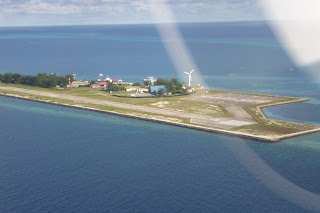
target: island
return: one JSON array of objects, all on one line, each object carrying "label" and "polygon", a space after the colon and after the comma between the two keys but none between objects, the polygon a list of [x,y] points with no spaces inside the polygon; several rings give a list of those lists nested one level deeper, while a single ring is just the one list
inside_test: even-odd
[{"label": "island", "polygon": [[[256,140],[268,142],[277,142],[284,139],[320,131],[320,126],[272,119],[266,117],[261,109],[266,107],[297,102],[306,101],[306,99],[271,95],[245,93],[241,92],[215,90],[202,88],[200,85],[193,85],[189,88],[175,80],[159,80],[165,85],[154,85],[157,79],[150,77],[145,79],[146,83],[144,84],[124,82],[120,79],[116,79],[111,83],[109,76],[109,81],[91,82],[92,84],[87,84],[81,81],[69,80],[72,76],[68,74],[67,78],[70,82],[63,80],[64,84],[61,89],[60,86],[50,87],[29,85],[13,82],[0,83],[0,95],[63,106],[76,108],[144,120],[156,122],[204,131],[225,134],[240,137],[250,138]],[[166,91],[167,86],[165,84],[171,84],[172,88],[170,92]]]}]

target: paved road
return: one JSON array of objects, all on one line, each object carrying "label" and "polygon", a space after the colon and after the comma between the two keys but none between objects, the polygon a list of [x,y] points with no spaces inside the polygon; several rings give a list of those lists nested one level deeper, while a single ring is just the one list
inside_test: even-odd
[{"label": "paved road", "polygon": [[250,94],[238,93],[222,92],[224,93],[211,94],[207,95],[188,97],[182,99],[184,100],[215,104],[219,104],[224,106],[230,113],[231,115],[230,119],[243,121],[244,122],[252,123],[256,123],[254,119],[243,109],[243,106],[254,104],[264,103],[282,100],[283,98],[280,97],[266,96]]},{"label": "paved road", "polygon": [[112,107],[126,109],[157,114],[182,118],[187,118],[191,119],[191,123],[197,124],[214,127],[218,128],[229,129],[240,126],[253,124],[257,123],[253,118],[244,111],[245,115],[242,111],[240,114],[236,112],[238,108],[236,109],[231,107],[226,109],[231,111],[232,117],[214,117],[189,113],[159,109],[122,103],[107,101],[75,96],[62,94],[58,94],[46,92],[24,89],[20,88],[0,86],[0,89],[10,91],[25,93],[39,96],[43,96],[52,98],[56,98],[66,100],[71,100],[77,103],[88,104],[94,104]]}]

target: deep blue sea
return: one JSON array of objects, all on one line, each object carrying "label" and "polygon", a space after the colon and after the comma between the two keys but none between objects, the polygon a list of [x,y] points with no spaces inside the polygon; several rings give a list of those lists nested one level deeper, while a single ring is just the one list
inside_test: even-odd
[{"label": "deep blue sea", "polygon": [[[287,140],[272,144],[132,119],[9,98],[0,96],[0,212],[251,212],[311,212],[320,211],[320,133],[312,134]],[[109,26],[20,27],[10,28],[0,28],[0,73],[15,72],[30,74],[42,72],[63,74],[76,73],[78,79],[96,79],[100,73],[127,81],[138,82],[148,76],[171,78],[175,70],[154,25],[114,25]],[[320,125],[320,85],[305,67],[299,67],[291,60],[266,23],[262,22],[182,24],[179,27],[201,73],[203,79],[210,88],[248,92],[292,96],[309,98],[306,102],[268,108],[263,111],[272,118],[303,122]],[[231,72],[234,76],[224,76]]]}]

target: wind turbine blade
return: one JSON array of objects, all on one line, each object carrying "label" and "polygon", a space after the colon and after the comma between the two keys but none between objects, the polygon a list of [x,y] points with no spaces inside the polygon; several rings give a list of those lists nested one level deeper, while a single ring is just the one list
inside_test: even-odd
[{"label": "wind turbine blade", "polygon": [[194,73],[194,68],[190,73],[190,75],[193,71]]},{"label": "wind turbine blade", "polygon": [[189,73],[188,72],[184,72],[184,73],[189,75]]}]

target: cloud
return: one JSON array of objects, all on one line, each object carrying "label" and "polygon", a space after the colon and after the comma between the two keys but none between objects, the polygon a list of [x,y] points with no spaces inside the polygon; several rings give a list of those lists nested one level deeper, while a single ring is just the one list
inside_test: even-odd
[{"label": "cloud", "polygon": [[[0,21],[0,25],[9,24],[14,20],[22,25],[27,25],[26,20],[35,20],[31,17],[40,17],[43,22],[46,18],[49,26],[53,21],[52,17],[62,15],[58,19],[64,18],[64,24],[79,22],[80,25],[84,19],[88,22],[95,20],[96,24],[125,23],[145,23],[151,21],[150,13],[151,9],[148,0],[17,0],[13,1],[9,0],[0,0],[0,12],[2,19],[7,21]],[[167,1],[163,0],[156,0],[157,4],[162,4],[166,1],[173,12],[177,22],[217,21],[253,20],[260,16],[257,11],[255,0],[240,1],[234,0],[171,0]],[[166,20],[164,16],[163,21]],[[38,23],[31,23],[36,25]]]},{"label": "cloud", "polygon": [[31,0],[29,1],[19,1],[15,3],[1,2],[0,1],[0,6],[1,6],[0,10],[3,15],[10,14],[10,15],[19,14],[71,14],[78,13],[80,12],[80,8],[74,5],[62,5],[59,3],[52,3],[39,0]]},{"label": "cloud", "polygon": [[[116,1],[112,0],[105,0],[101,1],[91,0],[79,0],[59,1],[55,1],[33,0],[25,0],[23,1],[18,1],[13,3],[9,1],[0,1],[0,10],[2,14],[74,14],[85,13],[89,11],[104,11],[106,8],[111,9],[113,5],[107,5]],[[116,2],[122,2],[121,1]]]}]

